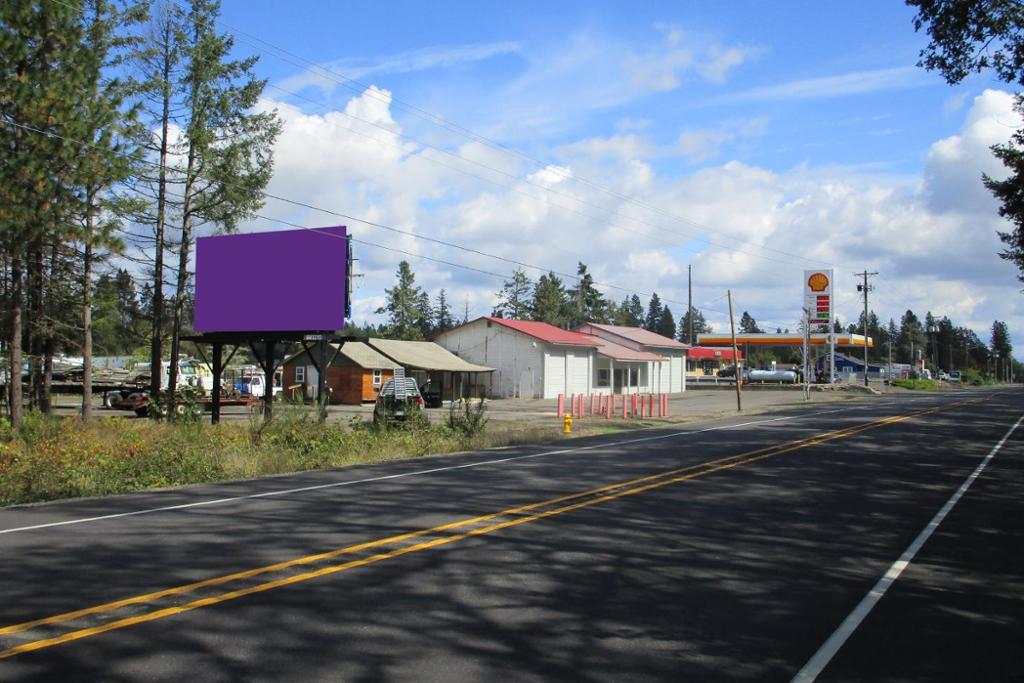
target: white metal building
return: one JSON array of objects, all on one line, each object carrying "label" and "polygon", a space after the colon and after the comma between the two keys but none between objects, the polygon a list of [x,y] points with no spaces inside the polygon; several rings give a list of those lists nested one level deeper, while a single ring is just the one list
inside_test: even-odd
[{"label": "white metal building", "polygon": [[563,329],[541,322],[484,317],[440,334],[433,341],[468,361],[494,368],[489,394],[496,397],[555,398],[562,394],[669,392],[671,357],[620,343],[616,340]]},{"label": "white metal building", "polygon": [[661,357],[660,361],[651,360],[649,386],[648,390],[657,393],[677,393],[686,391],[686,357],[689,346],[683,343],[641,328],[591,323],[587,323],[577,327],[575,331],[597,337],[634,350],[654,354]]}]

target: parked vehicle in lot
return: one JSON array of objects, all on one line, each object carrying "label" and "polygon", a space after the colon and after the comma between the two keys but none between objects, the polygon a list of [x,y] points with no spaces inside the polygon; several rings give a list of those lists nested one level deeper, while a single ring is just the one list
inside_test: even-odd
[{"label": "parked vehicle in lot", "polygon": [[375,402],[373,414],[374,422],[386,422],[392,420],[405,420],[410,410],[421,410],[424,406],[424,401],[414,378],[409,377],[387,380],[382,386]]},{"label": "parked vehicle in lot", "polygon": [[[248,395],[254,397],[262,398],[265,394],[264,387],[264,380],[263,376],[257,375],[238,378],[234,383],[233,386],[236,391],[243,395]],[[282,392],[282,387],[279,386],[277,378],[275,376],[275,382],[272,392],[275,401]]]},{"label": "parked vehicle in lot", "polygon": [[961,371],[950,371],[948,374],[947,380],[951,382],[961,382],[962,380]]}]

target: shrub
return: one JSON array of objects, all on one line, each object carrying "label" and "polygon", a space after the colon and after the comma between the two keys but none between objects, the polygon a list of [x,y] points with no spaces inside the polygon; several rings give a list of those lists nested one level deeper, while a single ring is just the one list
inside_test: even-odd
[{"label": "shrub", "polygon": [[484,398],[475,403],[463,400],[458,402],[452,401],[450,405],[446,423],[446,427],[450,430],[468,437],[472,437],[483,433],[487,422],[485,414],[486,407]]}]

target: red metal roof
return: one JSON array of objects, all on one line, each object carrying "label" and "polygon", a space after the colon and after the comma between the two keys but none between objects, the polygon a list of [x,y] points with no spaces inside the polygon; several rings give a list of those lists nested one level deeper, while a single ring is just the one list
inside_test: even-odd
[{"label": "red metal roof", "polygon": [[550,344],[595,347],[600,346],[593,337],[579,333],[562,329],[545,322],[517,320],[513,320],[494,317],[484,317],[487,321],[507,327]]},{"label": "red metal roof", "polygon": [[[730,348],[714,347],[692,347],[687,354],[688,359],[702,360],[706,359],[733,360],[733,350]],[[743,360],[742,352],[738,352],[740,360]]]},{"label": "red metal roof", "polygon": [[690,347],[686,344],[642,328],[592,323],[585,324],[606,331],[645,346],[666,348],[683,349]]}]

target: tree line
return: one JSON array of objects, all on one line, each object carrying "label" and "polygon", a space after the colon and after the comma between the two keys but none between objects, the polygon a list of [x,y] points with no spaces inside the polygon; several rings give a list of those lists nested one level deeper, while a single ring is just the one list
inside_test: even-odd
[{"label": "tree line", "polygon": [[[497,303],[490,314],[495,317],[545,322],[561,328],[570,329],[587,322],[638,327],[688,343],[695,342],[696,335],[711,332],[711,327],[698,309],[692,309],[694,340],[690,339],[690,312],[683,314],[678,324],[669,306],[663,304],[655,291],[645,307],[637,294],[626,296],[620,304],[607,299],[596,287],[587,266],[580,261],[575,284],[569,287],[554,271],[543,274],[534,282],[523,270],[517,269],[496,294]],[[354,333],[379,334],[398,339],[416,340],[426,338],[469,321],[468,304],[460,318],[454,313],[446,290],[441,289],[434,299],[415,283],[415,275],[407,261],[402,261],[397,269],[395,286],[385,290],[385,303],[375,314],[388,316],[380,326],[350,328]]]},{"label": "tree line", "polygon": [[[711,333],[712,329],[699,309],[693,308],[694,338],[689,337],[689,312],[683,314],[677,324],[669,307],[653,292],[645,308],[638,295],[626,296],[620,304],[607,299],[596,287],[587,266],[581,262],[578,266],[576,283],[567,287],[559,276],[550,272],[533,281],[518,268],[496,293],[497,302],[490,315],[509,319],[542,321],[568,330],[587,322],[639,327],[695,346],[697,335]],[[992,358],[1010,358],[1013,350],[1005,322],[994,321],[989,343],[984,343],[971,328],[956,326],[948,317],[937,318],[930,311],[922,322],[912,310],[906,310],[898,325],[894,319],[883,325],[872,309],[868,316],[868,335],[875,343],[869,350],[869,360],[878,363],[887,362],[891,350],[893,362],[910,363],[919,356],[938,370],[975,369],[985,372],[992,368]],[[386,317],[386,323],[349,328],[351,333],[384,336],[397,339],[420,340],[469,321],[468,306],[461,318],[453,312],[449,294],[444,288],[433,298],[415,282],[415,275],[407,261],[402,261],[397,269],[395,286],[385,290],[385,304],[375,312]],[[791,349],[789,353],[759,350],[751,362],[768,363],[772,360],[796,362],[800,351]],[[748,311],[743,311],[737,326],[738,333],[751,334],[766,332]],[[861,334],[865,328],[863,312],[857,322],[844,326],[837,320],[833,332]],[[790,333],[789,329],[777,328],[776,333]]]},{"label": "tree line", "polygon": [[[81,354],[84,360],[83,415],[89,417],[93,347],[126,349],[110,339],[109,289],[125,292],[132,274],[109,267],[112,255],[135,264],[138,276],[147,280],[137,310],[119,310],[118,336],[150,344],[151,392],[159,394],[162,360],[179,356],[181,334],[189,332],[192,283],[190,257],[197,232],[231,232],[263,204],[263,191],[273,172],[272,148],[281,127],[276,113],[254,110],[265,83],[252,74],[256,58],[232,59],[233,39],[216,31],[219,1],[191,0],[183,6],[169,0],[8,0],[0,5],[0,142],[6,156],[0,170],[0,336],[9,370],[8,401],[11,421],[16,429],[22,418],[22,366],[27,363],[29,406],[49,412],[54,355],[61,353]],[[171,394],[177,383],[177,363],[169,363]]]}]

